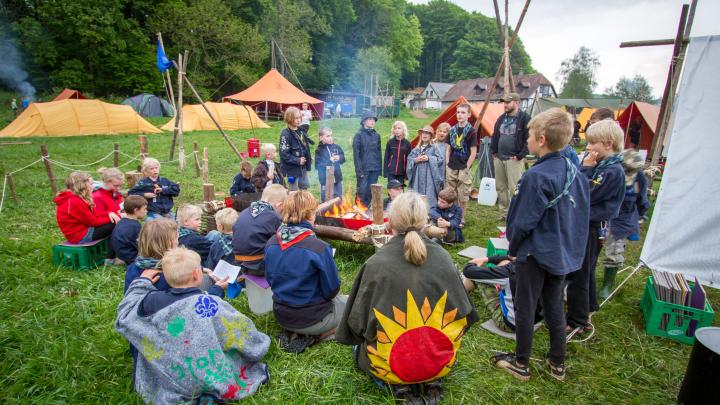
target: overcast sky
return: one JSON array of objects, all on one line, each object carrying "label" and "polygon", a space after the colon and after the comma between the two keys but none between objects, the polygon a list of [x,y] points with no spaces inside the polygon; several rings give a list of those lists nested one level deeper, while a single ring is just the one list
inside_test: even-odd
[{"label": "overcast sky", "polygon": [[[623,76],[631,77],[639,73],[646,77],[653,89],[653,94],[659,98],[663,93],[673,46],[660,46],[636,48],[619,48],[619,44],[624,41],[672,38],[676,35],[682,3],[690,4],[690,0],[615,0],[593,1],[559,0],[535,0],[531,2],[519,33],[535,69],[542,73],[560,90],[556,75],[562,61],[573,56],[582,45],[589,47],[599,55],[601,65],[598,71],[596,94],[613,85]],[[720,0],[699,0],[692,28],[692,36],[720,35]],[[468,11],[478,11],[487,16],[494,18],[493,0],[450,0]],[[516,25],[525,0],[509,0],[510,27]],[[504,0],[498,0],[502,15],[504,15]],[[427,3],[427,0],[411,0],[415,3]]]}]

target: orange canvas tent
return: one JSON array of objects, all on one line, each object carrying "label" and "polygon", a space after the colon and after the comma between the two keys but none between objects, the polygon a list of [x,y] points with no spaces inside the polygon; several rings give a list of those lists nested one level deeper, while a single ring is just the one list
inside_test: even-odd
[{"label": "orange canvas tent", "polygon": [[650,151],[655,135],[660,108],[657,106],[644,102],[634,101],[620,114],[617,120],[620,125],[623,129],[625,134],[625,142],[626,148],[630,146],[629,124],[639,117],[641,125],[641,135],[638,149],[642,149]]},{"label": "orange canvas tent", "polygon": [[299,89],[284,77],[276,70],[276,69],[272,69],[250,87],[241,92],[224,97],[222,101],[240,101],[253,108],[256,108],[265,113],[266,120],[268,113],[279,114],[290,106],[301,107],[302,103],[308,103],[310,111],[311,109],[316,120],[323,118],[323,109],[324,105],[323,101],[310,96]]},{"label": "orange canvas tent", "polygon": [[[211,112],[215,118],[224,130],[234,130],[260,128],[271,128],[261,120],[250,107],[228,103],[216,103],[208,102],[204,104]],[[183,131],[216,130],[217,128],[208,114],[200,104],[193,105],[183,105],[182,114],[183,124]],[[173,118],[160,128],[167,131],[174,130],[175,119]]]},{"label": "orange canvas tent", "polygon": [[88,100],[66,99],[66,100],[38,103],[32,103],[12,122],[0,132],[0,136],[15,137],[46,136],[68,136],[102,134],[145,133],[160,133],[161,131],[138,115],[130,106],[105,103],[99,100]]},{"label": "orange canvas tent", "polygon": [[[491,136],[494,130],[494,125],[497,120],[504,112],[504,107],[502,103],[489,103],[485,113],[480,128],[479,137]],[[444,122],[452,126],[457,124],[456,111],[457,106],[464,103],[470,104],[465,97],[460,96],[437,117],[430,125],[433,129],[437,129],[438,125]],[[471,115],[469,121],[473,126],[479,116],[483,106],[483,102],[471,104]],[[413,147],[415,147],[420,138],[416,136],[411,142]]]},{"label": "orange canvas tent", "polygon": [[88,99],[80,91],[72,89],[65,88],[59,95],[55,97],[52,101],[56,101],[68,99]]}]

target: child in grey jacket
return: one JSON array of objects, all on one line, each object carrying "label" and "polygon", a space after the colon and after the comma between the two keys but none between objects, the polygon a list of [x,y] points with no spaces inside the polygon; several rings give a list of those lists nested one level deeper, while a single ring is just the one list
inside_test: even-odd
[{"label": "child in grey jacket", "polygon": [[[167,404],[192,403],[202,397],[220,401],[231,401],[244,398],[252,394],[269,379],[267,365],[260,362],[269,348],[271,338],[255,329],[253,322],[217,296],[209,295],[199,289],[203,277],[199,254],[182,247],[167,251],[162,260],[163,275],[172,288],[166,291],[159,291],[152,284],[159,279],[159,270],[145,270],[140,278],[133,281],[118,308],[116,328],[139,352],[134,371],[135,389],[146,403]],[[212,288],[227,286],[227,280],[217,282]]]}]

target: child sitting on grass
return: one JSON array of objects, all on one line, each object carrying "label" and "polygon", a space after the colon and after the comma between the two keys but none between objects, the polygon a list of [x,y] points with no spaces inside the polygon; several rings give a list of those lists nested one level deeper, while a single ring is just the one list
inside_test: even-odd
[{"label": "child sitting on grass", "polygon": [[[159,282],[160,270],[145,270],[139,278],[133,281],[118,308],[116,328],[138,350],[134,370],[134,385],[137,392],[146,403],[168,404],[183,403],[215,403],[228,400],[238,400],[253,394],[263,384],[269,380],[267,365],[261,362],[270,345],[270,337],[256,330],[253,322],[221,299],[204,293],[199,289],[204,275],[198,254],[184,248],[174,248],[166,253],[162,260],[162,272],[173,290],[167,291],[158,290],[153,284]],[[216,293],[226,284],[220,283],[211,289],[211,294]]]},{"label": "child sitting on grass", "polygon": [[56,206],[56,219],[59,227],[68,242],[73,244],[86,243],[103,239],[110,236],[115,225],[121,218],[115,213],[109,212],[99,216],[94,210],[94,204],[92,196],[92,177],[86,172],[71,172],[66,181],[67,189],[58,193],[54,199]]},{"label": "child sitting on grass", "polygon": [[135,261],[138,253],[138,237],[141,230],[141,225],[139,221],[146,217],[147,211],[147,200],[140,196],[132,195],[127,197],[124,203],[125,216],[119,221],[113,230],[110,243],[111,249],[117,254],[117,259],[121,260],[126,264],[130,264]]},{"label": "child sitting on grass", "polygon": [[210,231],[206,236],[201,236],[199,233],[201,226],[201,218],[202,212],[201,208],[195,205],[187,204],[183,204],[179,209],[177,213],[179,226],[179,244],[188,248],[198,253],[204,262],[207,258],[212,244],[220,238],[220,233],[217,231]]},{"label": "child sitting on grass", "polygon": [[160,164],[158,160],[153,158],[144,158],[141,169],[146,177],[140,180],[128,193],[130,195],[138,195],[142,196],[148,200],[148,211],[147,220],[150,221],[162,217],[170,217],[170,213],[173,207],[173,198],[178,196],[180,192],[180,188],[178,184],[160,176]]},{"label": "child sitting on grass", "polygon": [[[159,269],[159,263],[165,253],[166,252],[178,246],[178,226],[176,222],[169,219],[162,218],[158,220],[145,223],[141,229],[138,238],[138,254],[135,260],[126,269],[124,290],[126,292],[132,281],[139,277],[146,269]],[[166,290],[170,288],[161,275],[160,281],[155,284],[158,289],[162,290]]]},{"label": "child sitting on grass", "polygon": [[232,228],[238,218],[238,212],[232,208],[225,208],[215,213],[215,218],[217,230],[220,236],[211,246],[208,256],[204,264],[206,268],[213,269],[221,259],[230,264],[234,264],[234,256],[232,248],[232,237],[233,233]]},{"label": "child sitting on grass", "polygon": [[462,213],[462,209],[457,203],[457,194],[453,188],[444,188],[438,195],[437,206],[430,209],[430,218],[432,223],[440,228],[444,228],[446,232],[442,241],[446,243],[462,243],[465,241],[461,227]]},{"label": "child sitting on grass", "polygon": [[240,167],[240,172],[234,177],[233,182],[230,189],[230,195],[233,196],[239,195],[243,193],[255,193],[255,188],[251,182],[251,178],[253,169],[251,164],[246,161],[242,161]]}]

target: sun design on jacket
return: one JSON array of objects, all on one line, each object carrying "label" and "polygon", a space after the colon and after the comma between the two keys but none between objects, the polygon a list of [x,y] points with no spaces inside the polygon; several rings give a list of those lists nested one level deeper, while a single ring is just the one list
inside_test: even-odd
[{"label": "sun design on jacket", "polygon": [[374,313],[383,331],[378,328],[376,347],[367,346],[368,355],[373,372],[378,378],[393,384],[416,383],[435,380],[447,374],[454,363],[467,323],[467,318],[456,319],[458,312],[457,308],[445,313],[447,295],[446,291],[432,309],[426,296],[421,307],[418,307],[412,293],[407,290],[407,312],[403,312],[393,305],[393,320],[373,308]]}]

